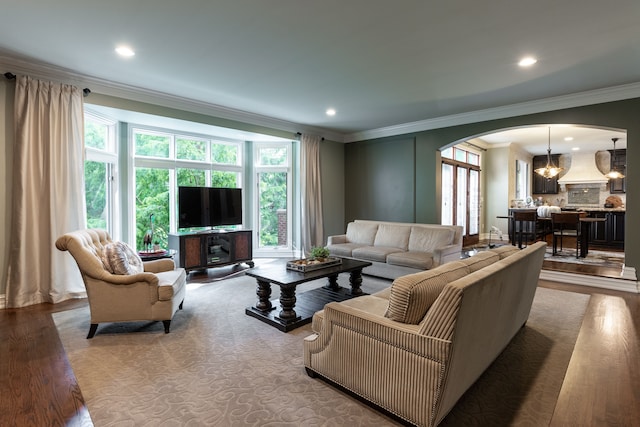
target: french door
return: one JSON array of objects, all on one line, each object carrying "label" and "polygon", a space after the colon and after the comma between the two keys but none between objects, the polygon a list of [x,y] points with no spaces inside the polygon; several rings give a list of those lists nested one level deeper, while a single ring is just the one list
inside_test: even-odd
[{"label": "french door", "polygon": [[442,225],[459,225],[463,227],[463,247],[479,243],[480,205],[480,170],[478,166],[459,162],[443,158],[442,169]]}]

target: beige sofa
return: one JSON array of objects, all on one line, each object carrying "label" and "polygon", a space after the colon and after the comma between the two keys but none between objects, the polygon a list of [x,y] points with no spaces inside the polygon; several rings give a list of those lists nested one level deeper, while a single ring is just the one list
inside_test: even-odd
[{"label": "beige sofa", "polygon": [[329,236],[327,246],[331,255],[368,261],[373,264],[362,271],[366,274],[393,279],[400,276],[433,268],[450,261],[459,260],[462,248],[462,227],[429,224],[404,223],[364,220],[355,220],[347,225],[346,234]]},{"label": "beige sofa", "polygon": [[[171,320],[178,309],[182,308],[186,290],[186,274],[183,268],[175,268],[173,259],[165,259],[143,262],[137,258],[141,272],[130,272],[122,271],[114,274],[106,268],[105,252],[119,242],[114,242],[105,230],[87,229],[67,233],[57,239],[56,246],[59,250],[69,251],[76,261],[85,285],[90,309],[91,324],[87,339],[93,338],[99,323],[108,322],[122,322],[148,320],[163,322],[165,333],[169,333]],[[134,268],[129,266],[129,260],[122,254],[115,254],[120,256],[121,267],[125,270]]]},{"label": "beige sofa", "polygon": [[479,253],[467,259],[449,263],[432,270],[400,277],[394,281],[391,287],[376,294],[363,296],[342,302],[331,302],[314,315],[312,323],[313,334],[304,340],[304,364],[310,376],[319,375],[349,390],[380,407],[415,425],[434,426],[439,424],[463,394],[503,350],[528,319],[544,257],[546,242],[538,242],[522,250],[510,245]]}]

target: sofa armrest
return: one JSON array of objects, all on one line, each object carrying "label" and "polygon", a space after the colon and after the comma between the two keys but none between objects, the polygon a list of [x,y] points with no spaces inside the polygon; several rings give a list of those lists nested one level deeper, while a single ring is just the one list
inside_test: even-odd
[{"label": "sofa armrest", "polygon": [[330,303],[325,306],[325,319],[320,333],[309,336],[304,340],[304,363],[310,375],[318,374],[332,381],[394,414],[417,425],[432,425],[439,399],[442,392],[452,342],[419,334],[414,325],[407,325],[339,303]]},{"label": "sofa armrest", "polygon": [[348,240],[346,234],[341,234],[343,235],[338,235],[328,236],[327,242],[327,246],[331,245],[338,244],[348,243]]},{"label": "sofa armrest", "polygon": [[324,318],[321,333],[307,337],[304,348],[309,350],[308,355],[305,350],[305,359],[312,353],[323,351],[332,344],[333,335],[338,328],[346,330],[350,333],[362,335],[385,346],[397,347],[416,355],[440,362],[446,360],[451,342],[437,338],[427,336],[419,333],[420,326],[401,323],[382,316],[371,313],[336,302],[332,302],[324,306]]},{"label": "sofa armrest", "polygon": [[173,259],[164,258],[166,259],[161,259],[143,262],[145,272],[157,273],[166,271],[170,271],[175,269],[175,264]]},{"label": "sofa armrest", "polygon": [[445,263],[453,261],[460,260],[461,252],[462,249],[461,244],[452,244],[442,247],[438,248],[433,251],[433,258],[434,264],[432,268],[434,268]]}]

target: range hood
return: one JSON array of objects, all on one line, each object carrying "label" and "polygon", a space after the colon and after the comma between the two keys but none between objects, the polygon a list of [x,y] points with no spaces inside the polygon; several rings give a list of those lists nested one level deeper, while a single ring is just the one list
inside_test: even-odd
[{"label": "range hood", "polygon": [[608,182],[608,178],[599,170],[596,164],[596,152],[576,152],[571,155],[571,164],[568,172],[558,179],[558,183],[563,187],[570,184],[579,184],[585,186],[597,186],[604,188]]}]

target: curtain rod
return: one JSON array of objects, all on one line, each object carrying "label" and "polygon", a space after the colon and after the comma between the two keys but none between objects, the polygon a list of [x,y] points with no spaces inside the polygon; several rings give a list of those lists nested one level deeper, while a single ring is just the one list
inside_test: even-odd
[{"label": "curtain rod", "polygon": [[[4,75],[5,78],[9,80],[14,80],[16,79],[16,75],[10,72],[5,72]],[[85,97],[89,95],[91,92],[92,91],[88,88],[83,88],[82,90],[83,94]]]},{"label": "curtain rod", "polygon": [[[300,132],[296,132],[297,137],[298,136],[302,136],[302,133]],[[326,139],[323,137],[321,137],[321,141],[323,141]]]}]

